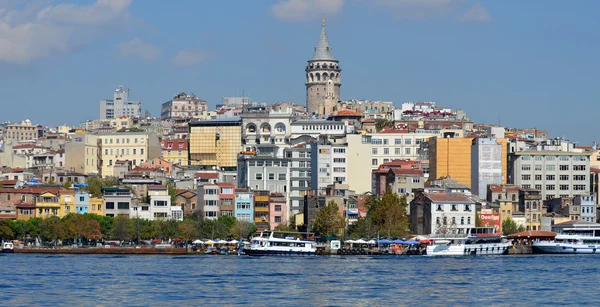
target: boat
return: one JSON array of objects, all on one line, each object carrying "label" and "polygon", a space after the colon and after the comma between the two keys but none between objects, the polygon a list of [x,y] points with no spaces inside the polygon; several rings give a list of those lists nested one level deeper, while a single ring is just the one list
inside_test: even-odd
[{"label": "boat", "polygon": [[439,236],[434,235],[429,238],[433,243],[427,246],[426,251],[426,256],[455,256],[478,255],[500,255],[507,254],[512,244],[503,238],[501,234],[497,234],[494,227],[476,227],[468,229],[465,234],[446,234]]},{"label": "boat", "polygon": [[4,253],[14,253],[14,244],[11,242],[4,242],[2,248],[1,252]]},{"label": "boat", "polygon": [[569,221],[562,223],[553,225],[552,230],[558,233],[553,240],[538,240],[533,242],[531,246],[534,253],[561,254],[600,254],[600,224],[582,221]]},{"label": "boat", "polygon": [[218,252],[218,250],[214,247],[209,247],[204,253],[208,255],[216,255]]},{"label": "boat", "polygon": [[315,256],[316,254],[315,242],[313,241],[314,235],[307,233],[291,232],[269,231],[262,231],[252,238],[249,247],[244,249],[245,254],[251,256]]}]

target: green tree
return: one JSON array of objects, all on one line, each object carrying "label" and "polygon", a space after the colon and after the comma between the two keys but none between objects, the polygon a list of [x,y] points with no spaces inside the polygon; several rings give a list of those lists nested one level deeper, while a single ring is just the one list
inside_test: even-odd
[{"label": "green tree", "polygon": [[512,218],[508,217],[502,222],[502,230],[503,234],[507,236],[516,233],[525,231],[525,229],[522,225],[518,226],[517,225],[517,224]]},{"label": "green tree", "polygon": [[56,245],[58,240],[65,238],[65,231],[60,219],[56,216],[51,216],[41,220],[39,227],[40,233],[43,239],[54,242],[54,245]]},{"label": "green tree", "polygon": [[72,185],[71,181],[69,180],[68,180],[63,184],[63,188],[66,189],[71,189]]},{"label": "green tree", "polygon": [[89,176],[86,182],[88,186],[83,189],[89,192],[92,196],[97,198],[102,197],[102,188],[107,187],[116,186],[118,183],[116,179],[111,177],[103,179],[97,176]]},{"label": "green tree", "polygon": [[183,239],[186,243],[191,240],[198,237],[198,233],[195,222],[190,220],[186,220],[186,221],[181,222],[178,227],[180,233]]},{"label": "green tree", "polygon": [[5,219],[0,219],[0,239],[4,240],[8,240],[14,238],[15,235],[11,227],[11,220]]},{"label": "green tree", "polygon": [[402,237],[408,232],[409,218],[406,212],[407,203],[404,195],[400,196],[392,191],[392,189],[387,189],[383,196],[379,197],[375,196],[370,196],[366,203],[368,210],[367,217],[376,230],[384,233],[389,237]]},{"label": "green tree", "polygon": [[96,214],[90,213],[84,215],[88,216],[87,217],[98,222],[100,227],[100,231],[103,235],[104,236],[108,236],[110,235],[112,230],[113,220],[115,218],[108,216],[101,216]]},{"label": "green tree", "polygon": [[92,240],[98,240],[102,238],[103,234],[101,233],[100,226],[99,222],[95,220],[91,217],[87,215],[75,214],[71,213],[63,218],[65,233],[66,238],[73,239],[79,242],[83,239]]},{"label": "green tree", "polygon": [[376,132],[380,132],[382,130],[386,127],[390,127],[392,124],[390,120],[386,119],[377,119],[376,118],[375,123]]},{"label": "green tree", "polygon": [[27,222],[23,220],[15,220],[11,222],[11,227],[15,237],[16,238],[20,240],[25,241],[29,232],[29,226]]},{"label": "green tree", "polygon": [[113,221],[111,232],[111,238],[116,239],[123,241],[129,241],[135,237],[135,227],[132,222],[127,216],[120,215],[115,217]]},{"label": "green tree", "polygon": [[170,182],[167,184],[168,194],[170,195],[171,199],[171,204],[174,205],[176,204],[177,192],[174,184]]},{"label": "green tree", "polygon": [[230,236],[238,240],[248,239],[250,236],[258,230],[257,226],[255,224],[248,221],[244,221],[236,220],[232,226],[230,230]]},{"label": "green tree", "polygon": [[27,225],[28,233],[32,239],[33,238],[40,236],[40,227],[42,220],[43,219],[38,217],[36,218],[31,218],[27,221]]},{"label": "green tree", "polygon": [[343,227],[343,220],[339,212],[339,208],[335,201],[331,200],[324,206],[318,209],[313,226],[313,231],[317,233],[322,236],[332,236],[337,234],[339,230]]},{"label": "green tree", "polygon": [[372,231],[373,227],[370,218],[366,217],[359,217],[356,222],[348,226],[347,235],[350,238],[354,239],[375,237]]},{"label": "green tree", "polygon": [[156,230],[156,236],[162,240],[166,240],[175,238],[179,235],[178,222],[175,220],[168,219],[170,220],[157,220],[153,221],[154,226]]},{"label": "green tree", "polygon": [[476,216],[475,223],[476,227],[484,227],[484,225],[481,219],[480,214],[476,214]]}]

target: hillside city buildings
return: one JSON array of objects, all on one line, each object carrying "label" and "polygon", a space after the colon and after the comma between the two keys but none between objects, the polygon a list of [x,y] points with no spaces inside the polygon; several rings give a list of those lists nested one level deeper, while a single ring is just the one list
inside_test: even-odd
[{"label": "hillside city buildings", "polygon": [[[301,229],[309,230],[320,207],[331,200],[338,205],[340,214],[349,225],[367,215],[365,200],[372,195],[380,196],[390,191],[406,199],[411,231],[420,234],[460,233],[474,226],[478,217],[483,221],[511,219],[529,230],[550,230],[553,224],[568,220],[594,222],[598,220],[598,193],[600,189],[600,150],[595,146],[579,146],[563,138],[550,138],[547,130],[532,128],[513,128],[474,123],[464,110],[443,106],[431,101],[395,103],[387,100],[345,99],[341,96],[341,70],[322,24],[319,38],[305,69],[306,105],[283,101],[272,104],[251,101],[247,96],[225,96],[215,109],[210,109],[207,101],[185,92],[161,98],[159,118],[141,114],[141,101],[130,101],[129,90],[121,86],[114,92],[112,100],[101,100],[99,119],[83,121],[78,127],[47,127],[28,121],[0,124],[0,205],[3,217],[25,220],[35,217],[62,216],[71,213],[94,213],[107,216],[123,215],[151,220],[177,219],[194,214],[206,219],[230,216],[269,229],[292,223]],[[115,185],[102,188],[101,195],[90,195],[79,186],[95,177],[114,180]]]}]

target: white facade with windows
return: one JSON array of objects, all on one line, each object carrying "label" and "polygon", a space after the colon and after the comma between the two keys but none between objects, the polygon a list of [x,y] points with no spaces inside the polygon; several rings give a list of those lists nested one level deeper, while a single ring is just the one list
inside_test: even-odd
[{"label": "white facade with windows", "polygon": [[117,89],[115,90],[113,100],[101,100],[99,107],[99,117],[101,120],[112,119],[118,118],[122,116],[135,117],[142,117],[141,103],[142,104],[140,100],[133,101],[129,100],[129,89],[125,89],[122,85]]},{"label": "white facade with windows", "polygon": [[431,202],[431,234],[462,234],[466,233],[467,229],[475,227],[475,204],[470,202],[456,202],[445,201],[441,202]]},{"label": "white facade with windows", "polygon": [[596,223],[596,196],[590,195],[580,195],[575,197],[573,201],[573,205],[580,206],[581,210],[581,220],[589,222]]},{"label": "white facade with windows", "polygon": [[377,169],[379,165],[395,160],[405,159],[412,160],[418,160],[421,143],[426,142],[430,137],[439,136],[439,131],[421,130],[413,133],[405,132],[397,132],[387,131],[369,134],[371,137],[371,160],[370,164],[372,169]]},{"label": "white facade with windows", "polygon": [[311,145],[312,150],[311,169],[311,188],[320,191],[324,191],[328,186],[334,183],[347,184],[348,180],[347,145],[322,145],[316,142]]}]

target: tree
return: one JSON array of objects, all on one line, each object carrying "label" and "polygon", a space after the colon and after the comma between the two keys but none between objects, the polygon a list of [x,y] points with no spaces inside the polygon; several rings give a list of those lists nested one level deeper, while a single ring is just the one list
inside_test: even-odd
[{"label": "tree", "polygon": [[128,241],[134,238],[135,232],[135,228],[131,220],[126,216],[120,215],[114,218],[111,233],[111,238],[116,239],[123,241]]},{"label": "tree", "polygon": [[171,199],[171,204],[174,205],[176,204],[177,192],[175,187],[173,183],[169,182],[167,185],[168,193],[170,195]]},{"label": "tree", "polygon": [[179,224],[178,228],[180,233],[182,237],[185,241],[186,243],[191,240],[198,237],[198,232],[196,228],[195,222],[194,222],[190,220],[186,220]]},{"label": "tree", "polygon": [[508,217],[502,222],[502,230],[503,234],[507,236],[516,233],[525,231],[525,229],[522,225],[518,226],[517,225],[517,224],[512,218]]},{"label": "tree", "polygon": [[379,132],[384,129],[384,128],[392,125],[391,121],[387,119],[377,119],[376,118],[375,123],[376,132]]},{"label": "tree", "polygon": [[332,236],[337,234],[339,230],[343,227],[343,220],[339,212],[339,208],[335,201],[331,200],[324,206],[320,208],[317,212],[313,226],[313,231],[317,233],[322,236]]},{"label": "tree", "polygon": [[68,180],[63,184],[63,188],[66,189],[71,189],[72,185],[71,181],[69,180]]},{"label": "tree", "polygon": [[248,221],[244,221],[236,220],[232,226],[230,232],[230,236],[238,240],[246,239],[248,238],[259,229],[257,227],[255,224]]},{"label": "tree", "polygon": [[480,214],[476,214],[476,216],[475,223],[476,227],[484,227],[484,225],[481,219]]},{"label": "tree", "polygon": [[23,220],[15,220],[11,222],[11,227],[15,237],[23,241],[25,241],[27,236],[29,233],[29,226],[27,222]]},{"label": "tree", "polygon": [[85,215],[87,216],[87,217],[98,222],[100,227],[100,231],[104,236],[108,236],[112,233],[111,232],[113,224],[113,219],[115,218],[108,216],[101,216],[96,214],[90,213],[89,213]]},{"label": "tree", "polygon": [[85,215],[75,214],[71,213],[63,218],[64,225],[66,234],[65,237],[67,238],[76,240],[78,242],[83,239],[92,240],[100,240],[103,236],[100,229],[100,223],[89,216]]},{"label": "tree", "polygon": [[155,220],[153,223],[155,226],[157,237],[163,240],[166,240],[174,238],[178,236],[179,234],[178,226],[178,222],[175,220],[170,220]]},{"label": "tree", "polygon": [[97,198],[102,197],[102,188],[107,187],[114,186],[118,184],[117,180],[113,178],[107,178],[103,179],[97,176],[89,176],[87,179],[87,185],[88,185],[84,190],[88,191],[92,196]]},{"label": "tree", "polygon": [[14,237],[14,233],[11,227],[11,221],[7,219],[0,219],[0,239],[4,240],[8,240],[13,238]]},{"label": "tree", "polygon": [[376,231],[382,231],[389,237],[401,237],[405,235],[408,229],[409,219],[406,212],[407,204],[405,195],[400,196],[392,191],[392,189],[387,189],[384,195],[380,197],[372,196],[367,199],[366,203],[368,210],[367,217]]},{"label": "tree", "polygon": [[348,226],[347,236],[353,239],[364,238],[374,237],[372,231],[373,227],[371,223],[371,219],[367,217],[359,217],[356,222]]},{"label": "tree", "polygon": [[51,216],[41,220],[39,227],[40,233],[43,239],[52,241],[56,246],[58,239],[64,239],[65,235],[64,227],[59,217],[55,216]]}]

